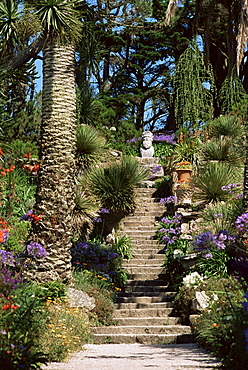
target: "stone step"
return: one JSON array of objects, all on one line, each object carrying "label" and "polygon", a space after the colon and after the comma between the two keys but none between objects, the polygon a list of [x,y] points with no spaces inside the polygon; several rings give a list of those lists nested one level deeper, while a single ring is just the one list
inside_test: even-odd
[{"label": "stone step", "polygon": [[[136,255],[148,255],[146,254],[155,255],[160,254],[165,255],[164,249],[165,247],[164,245],[160,245],[157,243],[153,243],[152,241],[148,241],[148,239],[143,245],[139,242],[135,243],[132,244],[132,251],[134,258]],[[146,259],[147,256],[145,256]]]},{"label": "stone step", "polygon": [[137,281],[132,279],[128,279],[127,282],[127,286],[130,287],[145,286],[153,286],[155,287],[160,286],[164,286],[166,290],[167,289],[170,289],[169,285],[166,285],[165,281],[162,279],[156,278],[158,279],[150,279],[152,280],[146,279]]},{"label": "stone step", "polygon": [[150,236],[149,239],[153,239],[157,234],[154,228],[144,228],[143,226],[143,229],[133,228],[129,228],[125,230],[125,232],[127,235],[132,234],[136,237],[137,236]]},{"label": "stone step", "polygon": [[163,325],[179,325],[181,322],[181,318],[179,317],[129,317],[115,317],[116,322],[117,320],[117,325],[126,326],[135,326],[133,325],[142,326],[147,326],[156,325],[154,326]]},{"label": "stone step", "polygon": [[137,202],[138,200],[136,208],[137,207],[138,207],[140,203],[144,204],[153,203],[157,203],[164,208],[164,204],[160,204],[160,202],[161,198],[159,197],[152,197],[148,195],[150,194],[144,194],[141,196],[136,196],[136,198]]},{"label": "stone step", "polygon": [[121,224],[121,227],[125,226],[125,227],[129,226],[134,223],[137,223],[138,225],[143,223],[145,225],[152,225],[150,226],[158,225],[160,221],[160,217],[152,216],[148,214],[139,216],[135,214],[136,215],[132,215],[128,216],[124,219],[123,220]]},{"label": "stone step", "polygon": [[153,334],[117,334],[113,335],[105,334],[94,334],[92,338],[95,344],[108,343],[128,343],[126,344],[137,343],[151,345],[161,344],[166,345],[164,344],[194,343],[192,334]]},{"label": "stone step", "polygon": [[[115,303],[115,307],[118,311],[118,312],[122,309],[127,309],[136,310],[140,313],[139,314],[138,316],[141,317],[143,316],[142,309],[168,309],[172,310],[173,308],[173,303],[169,301],[163,302],[148,302],[142,301],[144,302],[117,302]],[[169,311],[170,313],[172,312],[170,311]],[[158,316],[156,315],[155,315],[153,316]]]},{"label": "stone step", "polygon": [[[151,253],[156,254],[161,251],[164,247],[164,245],[160,245],[157,240],[133,240],[135,239],[131,240],[133,250],[137,252],[136,253]],[[151,252],[148,250],[152,248]],[[153,252],[155,251],[156,253]]]},{"label": "stone step", "polygon": [[129,273],[129,278],[133,280],[141,281],[142,280],[147,280],[145,279],[149,280],[156,279],[161,275],[163,274],[161,272],[161,274],[149,272],[150,273],[146,272],[148,273]]},{"label": "stone step", "polygon": [[[138,249],[135,248],[134,251],[135,253],[132,259],[122,261],[124,262],[122,263],[130,263],[134,261],[138,261],[143,260],[145,264],[147,262],[145,261],[150,261],[152,264],[152,261],[155,261],[160,262],[164,260],[165,256],[163,253],[159,254],[157,249],[154,249],[155,253],[144,253],[147,251]],[[141,251],[141,253],[137,253],[137,251]]]},{"label": "stone step", "polygon": [[128,261],[123,261],[123,267],[127,268],[137,266],[137,267],[148,266],[154,266],[161,267],[162,264],[164,259],[159,258],[157,259],[146,259],[134,258]]},{"label": "stone step", "polygon": [[137,220],[131,221],[130,219],[130,222],[125,222],[123,226],[119,229],[122,231],[142,231],[146,230],[146,232],[150,231],[153,235],[154,234],[156,227],[156,221],[149,221],[151,222],[146,221],[145,223],[142,223],[142,221],[135,221]]},{"label": "stone step", "polygon": [[[119,303],[121,304],[115,304],[116,310],[113,315],[113,318],[126,318],[130,317],[137,318],[158,317],[161,317],[165,319],[171,314],[173,309],[173,305],[168,303],[163,303],[157,304],[159,303],[148,304],[150,305],[132,304],[125,304]],[[170,306],[172,307],[167,307]]]},{"label": "stone step", "polygon": [[157,234],[156,233],[155,231],[152,232],[148,230],[147,231],[143,230],[142,231],[133,229],[134,230],[127,229],[126,231],[125,229],[125,234],[130,237],[131,237],[136,240],[153,240],[158,241],[155,238]]},{"label": "stone step", "polygon": [[[161,210],[153,209],[144,209],[146,208],[139,210],[135,211],[135,217],[139,217],[146,216],[153,217],[157,219],[158,219],[163,216],[164,212]],[[132,217],[132,214],[128,216],[131,217]]]},{"label": "stone step", "polygon": [[148,214],[144,216],[138,216],[134,213],[135,214],[131,214],[123,219],[122,223],[125,224],[127,223],[128,224],[131,222],[141,222],[145,223],[148,222],[148,223],[152,221],[158,222],[159,220],[158,221],[157,217],[152,217]]},{"label": "stone step", "polygon": [[161,296],[157,295],[159,296],[141,296],[117,297],[116,301],[117,305],[119,303],[128,303],[141,304],[145,304],[163,302],[169,302],[173,299],[170,298],[170,300],[167,296],[163,295]]},{"label": "stone step", "polygon": [[149,326],[123,326],[117,325],[119,326],[110,326],[92,327],[91,330],[94,334],[104,334],[108,335],[125,334],[137,334],[135,335],[142,334],[191,334],[191,328],[190,326],[178,325],[171,325]]},{"label": "stone step", "polygon": [[139,187],[135,188],[135,190],[137,194],[146,193],[150,193],[148,194],[152,193],[151,194],[155,193],[156,189],[157,188],[148,188],[142,187]]},{"label": "stone step", "polygon": [[157,274],[157,275],[163,272],[163,267],[159,266],[149,265],[144,265],[140,266],[130,266],[127,268],[127,272],[130,274],[143,274],[150,273],[148,274],[154,273],[152,274]]},{"label": "stone step", "polygon": [[126,293],[128,294],[148,292],[150,293],[155,292],[162,292],[164,293],[168,291],[169,294],[174,294],[173,289],[168,289],[166,286],[162,285],[153,286],[147,285],[137,285],[135,286],[126,286],[124,292],[120,293],[121,294]]},{"label": "stone step", "polygon": [[144,245],[145,247],[146,243],[146,242],[153,241],[158,245],[158,241],[156,239],[156,233],[150,234],[152,233],[147,232],[143,232],[136,230],[125,230],[125,235],[129,237],[130,239],[132,244],[138,244],[138,242],[141,246]]},{"label": "stone step", "polygon": [[[142,290],[140,291],[131,291],[133,292],[128,291],[120,292],[118,295],[117,299],[119,300],[119,299],[124,297],[128,298],[139,297],[163,297],[166,301],[170,301],[175,298],[176,292],[164,291],[160,290],[156,291],[148,291]],[[142,287],[145,288],[147,287]]]}]

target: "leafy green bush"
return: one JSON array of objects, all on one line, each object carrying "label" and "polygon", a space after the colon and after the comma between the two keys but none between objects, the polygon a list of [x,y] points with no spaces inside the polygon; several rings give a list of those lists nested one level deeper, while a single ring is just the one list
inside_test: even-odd
[{"label": "leafy green bush", "polygon": [[31,223],[27,221],[20,221],[20,217],[12,217],[9,236],[8,238],[7,249],[17,254],[21,253],[25,249],[25,245],[28,237],[29,231],[31,227]]},{"label": "leafy green bush", "polygon": [[235,141],[240,140],[241,142],[245,134],[245,128],[240,119],[233,115],[222,115],[210,122],[208,126],[209,133],[210,137],[214,137],[218,138],[223,137],[227,137],[231,138]]},{"label": "leafy green bush", "polygon": [[45,301],[48,299],[56,301],[59,297],[59,299],[64,299],[67,297],[66,290],[66,286],[62,283],[58,281],[49,281],[41,284],[37,284],[35,288],[35,295]]},{"label": "leafy green bush", "polygon": [[114,301],[117,292],[122,289],[115,287],[114,283],[109,280],[108,276],[102,274],[98,274],[94,271],[90,271],[86,270],[80,271],[76,270],[74,276],[75,282],[74,284],[76,289],[80,289],[84,291],[90,295],[95,298],[95,302],[96,306],[89,315],[92,320],[93,325],[109,325],[113,324]]},{"label": "leafy green bush", "polygon": [[195,336],[197,341],[216,356],[222,361],[222,368],[228,370],[242,370],[247,367],[248,358],[248,354],[246,350],[246,343],[245,332],[248,327],[248,315],[243,309],[241,304],[243,291],[238,297],[237,285],[234,292],[227,286],[222,297],[222,298],[215,302],[209,309],[204,311],[196,322],[195,325]]},{"label": "leafy green bush", "polygon": [[43,330],[48,318],[44,305],[44,301],[35,296],[34,291],[34,286],[30,283],[20,284],[14,292],[14,295],[6,296],[2,295],[0,299],[1,308],[0,313],[0,325],[2,329],[0,336],[0,367],[3,369],[20,369],[18,368],[30,369],[30,367],[36,368],[40,368],[41,363],[47,363],[47,357],[38,344],[38,339],[41,331]]},{"label": "leafy green bush", "polygon": [[50,362],[64,361],[70,353],[81,350],[83,344],[89,342],[90,330],[90,325],[87,311],[81,308],[70,307],[69,303],[65,300],[55,299],[57,300],[47,299],[46,304],[47,313],[49,316],[49,320],[46,325],[40,333],[37,344],[47,355],[47,360]]}]

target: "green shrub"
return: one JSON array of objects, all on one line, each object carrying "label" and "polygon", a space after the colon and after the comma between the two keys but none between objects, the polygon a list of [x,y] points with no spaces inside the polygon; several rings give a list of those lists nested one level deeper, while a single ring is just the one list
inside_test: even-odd
[{"label": "green shrub", "polygon": [[34,287],[32,283],[18,285],[13,295],[7,296],[1,296],[0,301],[1,306],[0,315],[0,325],[2,329],[0,337],[0,368],[9,370],[22,368],[26,369],[35,368],[40,368],[41,363],[47,363],[47,357],[44,352],[40,348],[38,341],[40,333],[44,328],[47,322],[48,316],[42,300],[35,296],[34,291]]},{"label": "green shrub", "polygon": [[238,302],[228,290],[224,299],[216,301],[211,307],[211,309],[204,311],[196,322],[195,327],[195,336],[197,341],[222,361],[222,368],[228,370],[242,370],[246,368],[248,360],[248,354],[246,351],[246,345],[244,333],[248,326],[248,317],[241,305],[240,300]]},{"label": "green shrub", "polygon": [[47,355],[48,362],[56,362],[65,361],[68,355],[74,352],[81,350],[83,344],[89,342],[90,332],[90,326],[87,312],[82,308],[76,308],[70,307],[69,303],[62,299],[50,300],[48,299],[46,303],[46,307],[49,318],[46,326],[40,331],[40,335],[37,344]]},{"label": "green shrub", "polygon": [[79,125],[77,128],[77,142],[76,140],[77,155],[82,157],[87,156],[94,155],[98,154],[100,150],[104,148],[105,142],[105,140],[94,127],[86,125]]},{"label": "green shrub", "polygon": [[210,137],[214,137],[218,138],[223,137],[227,137],[231,138],[235,141],[239,140],[242,141],[242,140],[245,135],[245,128],[240,119],[233,115],[222,115],[224,116],[220,116],[211,122],[208,126]]},{"label": "green shrub", "polygon": [[15,217],[16,218],[12,217],[11,224],[9,236],[7,244],[7,249],[15,253],[16,254],[18,254],[24,251],[28,236],[31,227],[31,223],[28,221],[20,221],[20,219]]},{"label": "green shrub", "polygon": [[91,312],[90,316],[92,320],[93,325],[109,325],[113,324],[114,301],[116,296],[116,293],[122,289],[115,287],[114,283],[109,280],[104,274],[98,274],[93,271],[83,270],[85,271],[76,271],[74,275],[75,281],[75,288],[83,290],[91,296],[95,298],[95,302],[96,306]]},{"label": "green shrub", "polygon": [[67,296],[66,291],[66,287],[62,282],[56,281],[49,281],[44,283],[38,284],[35,288],[35,295],[45,301],[48,299],[56,301],[58,298],[61,299],[65,299]]}]

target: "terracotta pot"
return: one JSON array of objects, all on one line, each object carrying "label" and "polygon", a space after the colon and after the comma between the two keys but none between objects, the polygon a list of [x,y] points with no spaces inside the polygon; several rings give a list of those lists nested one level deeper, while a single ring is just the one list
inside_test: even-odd
[{"label": "terracotta pot", "polygon": [[188,180],[191,177],[192,171],[191,169],[176,169],[176,170],[178,177],[178,181],[182,181],[181,182]]}]

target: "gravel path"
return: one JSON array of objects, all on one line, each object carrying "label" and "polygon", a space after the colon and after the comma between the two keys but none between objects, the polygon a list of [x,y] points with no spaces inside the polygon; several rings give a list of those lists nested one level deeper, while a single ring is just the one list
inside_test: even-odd
[{"label": "gravel path", "polygon": [[209,370],[218,367],[218,362],[201,348],[196,345],[198,344],[156,345],[130,344],[103,344],[99,345],[93,344],[88,344],[84,346],[85,350],[74,354],[67,363],[51,363],[47,366],[42,367],[45,370],[82,370],[86,369],[95,370],[136,370],[147,369],[180,370],[184,369],[193,370]]}]

